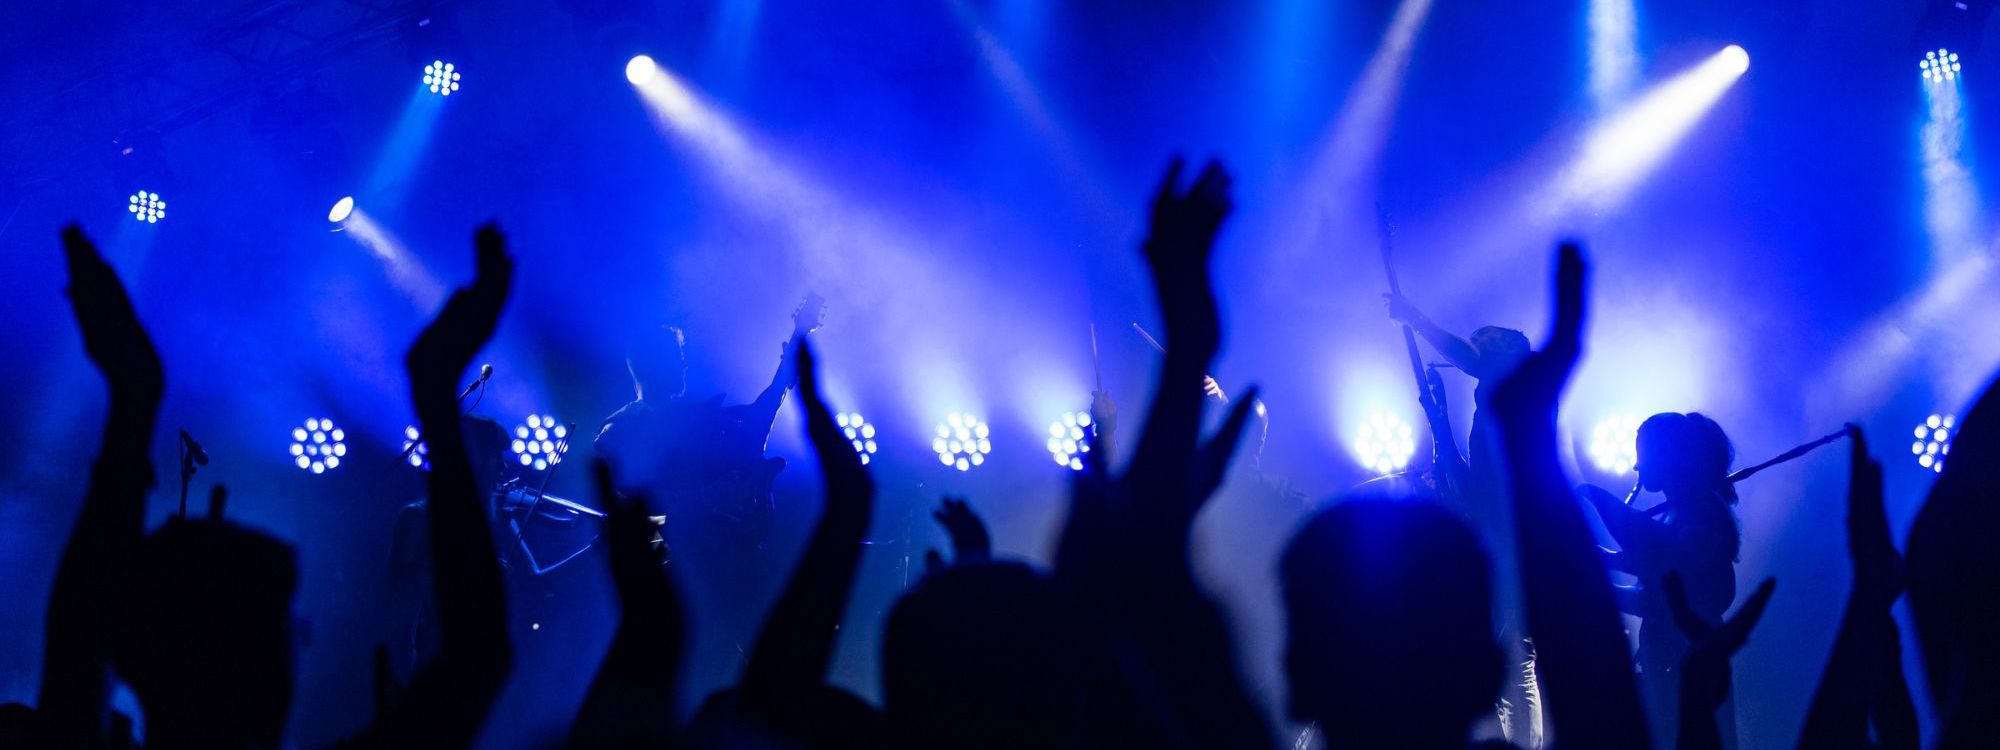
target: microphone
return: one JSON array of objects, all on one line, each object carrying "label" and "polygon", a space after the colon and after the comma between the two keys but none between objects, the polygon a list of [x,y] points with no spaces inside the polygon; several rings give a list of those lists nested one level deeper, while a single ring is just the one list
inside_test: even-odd
[{"label": "microphone", "polygon": [[197,466],[208,466],[210,459],[204,448],[184,429],[180,429],[179,434],[185,451],[188,456]]},{"label": "microphone", "polygon": [[487,382],[492,377],[494,369],[491,364],[483,364],[481,370],[480,375],[474,383],[468,385],[458,398],[462,400],[468,396],[475,390]]}]

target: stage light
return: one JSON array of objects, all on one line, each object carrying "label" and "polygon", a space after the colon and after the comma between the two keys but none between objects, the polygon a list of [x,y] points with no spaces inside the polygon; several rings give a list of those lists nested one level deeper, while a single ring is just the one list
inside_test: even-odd
[{"label": "stage light", "polygon": [[521,465],[539,471],[548,469],[550,465],[560,463],[567,450],[568,429],[550,415],[529,414],[524,423],[515,427],[511,448]]},{"label": "stage light", "polygon": [[1088,412],[1064,413],[1050,425],[1047,447],[1057,464],[1078,471],[1083,469],[1082,456],[1092,450],[1095,439],[1095,426]]},{"label": "stage light", "polygon": [[355,202],[352,196],[342,198],[336,202],[328,213],[327,218],[329,222],[338,223],[345,221],[353,213]]},{"label": "stage light", "polygon": [[1947,414],[1932,414],[1915,428],[1912,450],[1920,466],[1938,472],[1942,471],[1945,458],[1949,454],[1950,438],[1954,430],[1954,416]]},{"label": "stage light", "polygon": [[344,431],[336,427],[330,419],[308,418],[302,428],[294,428],[291,433],[292,440],[289,451],[297,467],[315,474],[338,468],[346,453],[344,442]]},{"label": "stage light", "polygon": [[1365,466],[1380,475],[1389,475],[1406,468],[1415,452],[1415,444],[1411,426],[1395,415],[1384,412],[1374,412],[1357,430],[1354,448],[1357,459]]},{"label": "stage light", "polygon": [[439,60],[425,66],[424,71],[423,81],[431,93],[447,96],[458,89],[461,76],[453,64]]},{"label": "stage light", "polygon": [[659,68],[653,59],[644,54],[631,57],[625,69],[625,74],[628,82],[634,85],[644,85],[653,79],[659,72]]},{"label": "stage light", "polygon": [[982,465],[991,451],[990,428],[985,422],[970,414],[954,412],[948,415],[945,421],[936,427],[933,448],[942,464],[963,471]]},{"label": "stage light", "polygon": [[157,193],[140,190],[128,198],[128,213],[132,213],[135,220],[148,223],[156,223],[165,216],[166,204]]},{"label": "stage light", "polygon": [[1594,428],[1589,447],[1590,457],[1598,470],[1622,476],[1636,466],[1636,435],[1640,420],[1630,414],[1621,414],[1603,420]]},{"label": "stage light", "polygon": [[878,445],[875,439],[876,433],[875,427],[867,422],[860,413],[841,413],[836,415],[836,422],[859,456],[863,465],[868,465],[877,451]]},{"label": "stage light", "polygon": [[430,469],[427,443],[422,440],[419,429],[414,425],[405,427],[402,450],[405,459],[410,466],[426,471]]},{"label": "stage light", "polygon": [[1925,52],[1925,58],[1920,61],[1920,70],[1923,80],[1934,82],[1954,81],[1962,75],[1959,55],[1944,48]]},{"label": "stage light", "polygon": [[1577,159],[1559,180],[1558,199],[1547,203],[1558,210],[1576,206],[1600,209],[1616,205],[1628,189],[1650,173],[1749,68],[1749,55],[1741,46],[1729,45],[1698,65],[1655,86],[1594,127]]},{"label": "stage light", "polygon": [[1724,48],[1719,54],[1719,61],[1722,68],[1726,73],[1737,76],[1747,73],[1750,66],[1750,58],[1746,50],[1739,45],[1731,44]]}]

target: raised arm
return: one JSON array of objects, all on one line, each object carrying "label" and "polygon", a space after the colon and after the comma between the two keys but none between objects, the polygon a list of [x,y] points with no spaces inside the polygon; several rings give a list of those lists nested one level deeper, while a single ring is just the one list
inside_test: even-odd
[{"label": "raised arm", "polygon": [[1426,340],[1444,357],[1455,366],[1477,379],[1489,376],[1476,348],[1466,340],[1437,325],[1405,297],[1398,294],[1386,294],[1387,302],[1391,318],[1408,325]]},{"label": "raised arm", "polygon": [[1693,611],[1684,586],[1676,573],[1668,572],[1664,581],[1665,593],[1676,625],[1691,643],[1682,661],[1679,694],[1677,750],[1724,750],[1721,731],[1714,714],[1728,700],[1733,679],[1730,661],[1746,642],[1750,632],[1761,617],[1774,591],[1775,579],[1766,579],[1749,597],[1736,615],[1719,624],[1706,623]]},{"label": "raised arm", "polygon": [[472,284],[455,291],[435,320],[420,334],[406,356],[414,406],[433,466],[427,477],[430,551],[441,634],[438,657],[415,675],[404,698],[380,729],[390,746],[470,747],[496,700],[511,666],[511,646],[507,632],[503,580],[466,449],[457,396],[459,384],[474,357],[491,338],[511,287],[513,264],[498,228],[489,224],[476,232],[476,276]]},{"label": "raised arm", "polygon": [[1846,525],[1854,582],[1828,664],[1816,691],[1798,746],[1802,750],[1842,750],[1871,748],[1869,727],[1879,702],[1888,714],[1875,731],[1885,747],[1915,747],[1914,727],[1896,719],[1899,708],[1909,702],[1907,687],[1901,680],[1899,636],[1890,611],[1903,589],[1903,562],[1891,538],[1884,503],[1881,465],[1868,454],[1866,440],[1857,427],[1851,434],[1851,460]]},{"label": "raised arm", "polygon": [[79,518],[59,563],[48,604],[39,713],[53,746],[95,744],[101,735],[108,696],[109,602],[117,559],[143,537],[145,498],[155,479],[148,455],[165,386],[162,364],[119,279],[78,226],[70,225],[61,233],[70,281],[68,296],[83,339],[86,354],[104,377],[109,393],[109,409]]},{"label": "raised arm", "polygon": [[1573,500],[1557,454],[1556,405],[1581,353],[1581,332],[1585,321],[1587,269],[1579,248],[1567,243],[1558,252],[1554,329],[1546,347],[1530,357],[1494,391],[1493,403],[1503,435],[1517,531],[1527,617],[1537,648],[1554,736],[1570,747],[1647,748],[1650,742],[1611,588],[1585,521]]},{"label": "raised arm", "polygon": [[571,728],[572,747],[668,747],[677,736],[675,695],[685,638],[685,614],[677,592],[663,565],[662,555],[653,548],[654,526],[648,522],[644,501],[620,498],[613,488],[609,466],[601,459],[592,466],[598,497],[608,514],[606,537],[613,583],[617,593],[621,615],[614,637]]},{"label": "raised arm", "polygon": [[802,344],[795,352],[800,368],[800,396],[809,440],[820,462],[826,487],[824,510],[786,587],[763,623],[743,674],[740,701],[746,712],[780,710],[822,683],[831,662],[839,626],[846,611],[874,506],[875,484],[836,424],[818,389],[816,362],[809,345]]}]

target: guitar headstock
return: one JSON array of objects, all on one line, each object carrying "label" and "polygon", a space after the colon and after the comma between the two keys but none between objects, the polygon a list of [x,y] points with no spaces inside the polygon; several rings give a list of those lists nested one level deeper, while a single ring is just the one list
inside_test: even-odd
[{"label": "guitar headstock", "polygon": [[816,331],[824,325],[827,312],[827,301],[815,292],[809,292],[794,311],[795,334],[802,335]]}]

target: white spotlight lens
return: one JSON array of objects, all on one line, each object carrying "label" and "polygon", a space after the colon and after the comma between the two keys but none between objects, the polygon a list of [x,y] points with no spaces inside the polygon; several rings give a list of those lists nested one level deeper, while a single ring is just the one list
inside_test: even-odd
[{"label": "white spotlight lens", "polygon": [[[568,450],[567,429],[559,426],[553,415],[541,414],[531,414],[513,430],[515,437],[508,445],[523,467],[532,466],[535,471],[544,471],[551,465],[561,463]],[[551,430],[558,432],[551,436]]]},{"label": "white spotlight lens", "polygon": [[1375,412],[1356,431],[1356,438],[1353,444],[1357,460],[1364,466],[1381,475],[1388,475],[1407,468],[1415,450],[1413,435],[1407,423],[1395,415],[1387,412]]},{"label": "white spotlight lens", "polygon": [[354,206],[354,200],[352,196],[340,198],[332,207],[327,216],[329,222],[338,223],[346,220],[352,213]]},{"label": "white spotlight lens", "polygon": [[626,66],[625,74],[629,82],[634,85],[642,85],[650,81],[658,72],[658,67],[654,60],[648,56],[643,54],[632,57]]},{"label": "white spotlight lens", "polygon": [[1912,443],[1912,451],[1921,467],[1937,472],[1941,472],[1944,464],[1943,457],[1949,453],[1951,428],[1955,418],[1951,415],[1931,414],[1913,430],[1917,440]]},{"label": "white spotlight lens", "polygon": [[1746,72],[1750,66],[1750,58],[1746,50],[1740,46],[1732,44],[1726,47],[1722,52],[1723,61],[1727,69],[1739,74]]},{"label": "white spotlight lens", "polygon": [[985,438],[989,433],[989,426],[974,415],[956,412],[948,415],[944,423],[938,425],[937,431],[939,438],[933,441],[933,449],[938,455],[941,463],[965,471],[984,463],[986,454],[992,452],[991,442]]},{"label": "white spotlight lens", "polygon": [[1088,452],[1095,440],[1095,430],[1092,426],[1087,412],[1066,413],[1051,423],[1049,430],[1051,437],[1046,443],[1055,463],[1079,472],[1083,466],[1080,456]]},{"label": "white spotlight lens", "polygon": [[340,465],[340,460],[347,452],[344,443],[344,432],[335,426],[330,419],[310,418],[305,421],[305,428],[294,428],[289,435],[292,439],[287,449],[297,467],[315,474],[321,474]]}]

